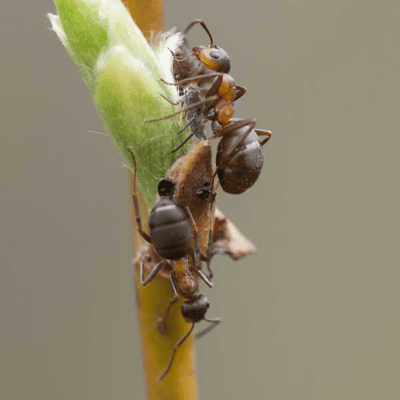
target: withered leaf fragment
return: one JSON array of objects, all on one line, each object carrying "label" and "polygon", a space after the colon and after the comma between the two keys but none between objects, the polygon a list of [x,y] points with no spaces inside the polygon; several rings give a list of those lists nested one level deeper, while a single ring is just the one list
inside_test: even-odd
[{"label": "withered leaf fragment", "polygon": [[219,209],[216,209],[214,215],[214,236],[212,252],[214,254],[226,254],[235,260],[238,260],[256,251],[255,245],[243,235],[233,223],[229,219],[225,217]]}]

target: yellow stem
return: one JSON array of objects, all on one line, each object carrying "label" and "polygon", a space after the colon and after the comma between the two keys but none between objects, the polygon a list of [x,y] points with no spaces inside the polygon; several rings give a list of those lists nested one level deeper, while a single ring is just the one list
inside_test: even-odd
[{"label": "yellow stem", "polygon": [[[142,350],[147,386],[148,400],[170,399],[179,400],[194,400],[198,399],[197,390],[197,380],[195,366],[195,356],[193,335],[186,340],[177,353],[173,365],[165,378],[159,382],[155,380],[163,371],[171,356],[174,345],[191,327],[183,318],[180,311],[181,300],[172,308],[168,320],[168,331],[162,335],[156,326],[158,316],[163,314],[172,296],[171,288],[168,279],[157,277],[145,287],[141,285],[138,271],[135,267],[137,302],[137,312],[142,341]],[[123,0],[131,15],[146,37],[149,38],[151,31],[159,32],[164,30],[163,15],[163,0]],[[133,224],[134,250],[136,255],[144,241],[138,233],[133,210]],[[139,192],[140,208],[143,226],[147,228],[148,212]],[[131,173],[130,179],[131,195],[133,187],[133,177]]]}]

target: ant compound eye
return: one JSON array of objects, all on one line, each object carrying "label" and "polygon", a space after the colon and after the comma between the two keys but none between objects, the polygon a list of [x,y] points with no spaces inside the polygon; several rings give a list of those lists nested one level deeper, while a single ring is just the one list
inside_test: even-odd
[{"label": "ant compound eye", "polygon": [[210,57],[211,57],[216,60],[218,60],[220,57],[220,53],[217,51],[213,50],[209,53]]},{"label": "ant compound eye", "polygon": [[173,182],[168,178],[163,178],[159,183],[158,188],[157,190],[160,197],[163,197],[172,198],[174,194],[175,190],[175,183]]}]

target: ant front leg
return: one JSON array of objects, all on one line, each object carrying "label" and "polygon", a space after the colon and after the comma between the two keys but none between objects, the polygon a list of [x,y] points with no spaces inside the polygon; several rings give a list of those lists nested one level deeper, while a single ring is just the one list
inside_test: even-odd
[{"label": "ant front leg", "polygon": [[272,134],[272,132],[267,130],[266,130],[259,129],[255,130],[256,134],[260,136],[266,136],[266,138],[262,141],[260,143],[261,147],[262,146],[271,138]]},{"label": "ant front leg", "polygon": [[162,317],[159,317],[157,321],[157,326],[158,330],[162,333],[165,333],[167,329],[166,320],[169,314],[169,311],[172,306],[178,301],[179,297],[179,295],[176,288],[173,277],[172,272],[171,273],[170,280],[171,288],[173,292],[174,296],[171,300],[170,298],[167,308]]}]

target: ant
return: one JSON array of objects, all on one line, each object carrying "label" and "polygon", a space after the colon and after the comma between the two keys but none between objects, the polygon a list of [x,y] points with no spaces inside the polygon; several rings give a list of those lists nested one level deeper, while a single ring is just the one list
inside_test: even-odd
[{"label": "ant", "polygon": [[[147,122],[152,122],[170,118],[180,113],[188,113],[189,111],[203,107],[203,113],[205,118],[212,121],[216,121],[222,124],[226,124],[232,117],[234,113],[233,101],[237,100],[245,94],[247,88],[236,85],[234,79],[228,74],[231,66],[228,54],[221,48],[213,44],[213,38],[205,23],[201,20],[194,20],[184,31],[185,35],[194,24],[200,24],[206,31],[210,38],[211,42],[210,46],[197,46],[193,48],[193,54],[204,66],[215,72],[208,74],[203,74],[183,79],[174,83],[169,83],[161,79],[166,84],[176,86],[184,86],[197,82],[198,84],[205,80],[216,77],[215,81],[207,91],[204,99],[197,103],[189,105],[175,113],[160,118],[144,121]],[[186,143],[188,138],[182,143]]]},{"label": "ant", "polygon": [[[206,94],[203,104],[208,103],[204,111],[204,115],[209,119],[209,110],[216,109],[212,119],[222,123],[226,122],[232,117],[234,110],[232,102],[237,100],[245,94],[246,88],[236,85],[234,79],[227,73],[231,70],[231,65],[229,56],[224,49],[214,45],[212,36],[205,23],[201,20],[195,20],[184,30],[184,35],[196,24],[200,24],[208,34],[211,42],[210,46],[197,46],[193,47],[193,55],[206,67],[215,73],[203,74],[187,78],[174,83],[163,82],[167,84],[178,86],[185,85],[190,83],[199,82],[216,77],[216,79]],[[216,96],[212,102],[209,98]]]},{"label": "ant", "polygon": [[[171,308],[178,300],[180,294],[186,299],[181,306],[181,312],[184,318],[192,323],[191,328],[175,345],[169,362],[161,375],[157,378],[158,382],[165,377],[171,368],[177,349],[190,335],[194,329],[195,323],[204,320],[213,324],[196,335],[199,339],[220,323],[220,318],[206,318],[205,314],[210,305],[208,299],[203,295],[199,293],[198,283],[194,275],[198,276],[211,288],[213,284],[200,269],[200,250],[198,230],[192,215],[188,207],[180,207],[170,199],[173,188],[169,189],[164,184],[158,191],[164,195],[149,213],[149,234],[145,233],[142,228],[141,219],[136,189],[137,173],[136,161],[132,153],[134,169],[133,199],[137,224],[139,233],[149,244],[153,246],[162,260],[153,267],[146,277],[144,277],[144,262],[140,259],[140,281],[144,287],[151,282],[163,267],[170,268],[170,282],[174,297],[170,301],[158,327],[160,331],[165,330],[165,321]],[[193,226],[195,239],[195,249],[192,248],[191,239],[191,222]],[[189,255],[191,256],[193,263],[189,262]]]},{"label": "ant", "polygon": [[[241,194],[254,185],[260,175],[264,160],[263,147],[271,137],[272,133],[270,131],[261,129],[254,129],[257,123],[252,119],[244,120],[242,119],[234,118],[222,125],[217,121],[213,121],[212,126],[213,135],[207,139],[222,137],[217,147],[216,166],[216,171],[213,178],[217,175],[222,189],[227,193],[232,194]],[[200,139],[206,139],[204,131],[205,127],[203,116],[199,113],[198,108],[193,110],[193,115],[190,116],[189,122],[179,133],[184,129],[191,125],[191,132],[185,140],[171,152],[177,151],[194,135]],[[189,86],[187,91],[195,91],[197,87]],[[258,136],[265,136],[265,139],[259,142]]]}]

